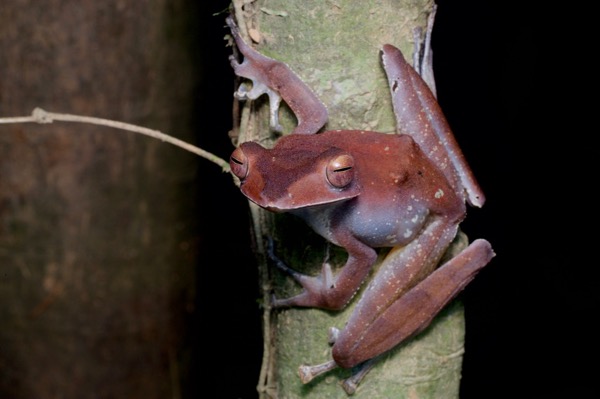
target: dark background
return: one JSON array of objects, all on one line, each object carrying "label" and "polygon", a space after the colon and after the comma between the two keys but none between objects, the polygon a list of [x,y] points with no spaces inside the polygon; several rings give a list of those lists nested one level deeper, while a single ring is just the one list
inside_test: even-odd
[{"label": "dark background", "polygon": [[[462,227],[471,239],[483,237],[491,242],[497,254],[492,262],[461,295],[466,307],[467,332],[461,393],[461,399],[523,397],[575,397],[592,392],[591,388],[596,352],[591,321],[597,313],[599,301],[594,276],[597,214],[594,204],[598,151],[596,132],[585,120],[593,119],[592,102],[580,98],[590,83],[585,52],[572,45],[584,39],[589,28],[582,20],[585,10],[553,9],[523,2],[438,1],[439,6],[433,37],[434,64],[439,100],[468,159],[487,196],[487,204],[481,209],[472,209]],[[236,258],[231,260],[231,270],[202,271],[204,277],[228,282],[223,305],[236,309],[235,317],[240,317],[240,336],[230,343],[232,353],[243,350],[244,356],[220,360],[246,363],[237,385],[222,381],[219,386],[232,388],[232,396],[252,397],[259,354],[245,346],[258,344],[259,340],[253,305],[251,259]],[[222,118],[221,130],[229,125],[231,75],[226,60],[228,55],[221,42],[221,19],[209,18],[211,38],[214,42],[214,77],[208,89],[218,97],[211,100],[212,113]],[[246,230],[244,204],[228,179],[216,178],[214,183],[222,192],[223,198],[215,196],[207,209],[214,209],[230,201],[227,220],[215,219],[215,227],[224,230],[213,237],[215,247],[228,244],[222,237]],[[231,148],[228,142],[214,151],[225,156]],[[223,342],[218,331],[207,342]],[[212,139],[202,146],[215,145]]]},{"label": "dark background", "polygon": [[[596,129],[592,129],[595,111],[589,97],[594,91],[594,73],[586,56],[590,23],[585,13],[568,6],[559,9],[528,2],[441,1],[434,35],[434,59],[441,104],[489,200],[482,210],[472,210],[462,226],[471,238],[486,237],[493,245],[498,255],[465,292],[467,331],[461,398],[520,397],[575,397],[591,395],[594,369],[589,363],[597,354],[592,323],[600,302],[595,277],[596,258],[593,249],[597,236],[593,228],[599,223],[590,183],[595,181],[599,151]],[[571,60],[570,54],[582,55]]]},{"label": "dark background", "polygon": [[[462,227],[470,238],[487,238],[498,254],[461,295],[466,309],[467,336],[461,391],[461,399],[539,397],[543,398],[592,397],[597,358],[595,321],[600,303],[595,275],[598,215],[596,202],[599,151],[596,118],[595,51],[593,13],[582,6],[538,6],[534,2],[457,0],[440,0],[433,37],[434,65],[439,101],[475,174],[488,198],[483,209],[471,209]],[[194,349],[186,360],[184,397],[203,397],[215,391],[219,398],[255,398],[262,350],[257,271],[250,248],[247,203],[226,174],[210,163],[193,158],[199,163],[197,176],[180,184],[189,189],[190,228],[196,228],[190,246],[198,249],[196,296],[181,325],[182,347]],[[56,310],[28,323],[51,329],[40,329],[36,340],[21,339],[6,321],[1,331],[13,340],[0,340],[1,392],[29,392],[29,387],[53,386],[53,374],[64,378],[65,370],[86,369],[91,359],[114,359],[129,341],[118,339],[127,330],[121,322],[150,320],[159,324],[167,310],[156,308],[155,302],[75,307],[77,319],[48,319],[76,298],[65,294],[56,303]],[[196,144],[226,159],[233,148],[226,133],[232,126],[231,111],[234,82],[228,59],[231,49],[224,47],[224,14],[213,15],[227,8],[229,1],[182,0],[168,5],[177,16],[183,8],[190,15],[183,28],[189,31],[189,45],[197,75],[194,128]],[[93,311],[107,309],[117,312],[107,332],[117,334],[109,356],[101,356],[107,344],[76,333],[72,352],[46,344],[45,338],[89,326],[84,322],[100,318]],[[112,88],[91,86],[79,91],[55,91],[57,98],[46,101],[59,111],[73,110],[64,104],[87,96],[88,114],[99,114],[95,98],[109,99],[122,93]],[[64,24],[35,38],[38,43],[61,43],[53,36],[83,36],[75,14],[73,25]],[[27,54],[50,83],[59,68],[46,70],[43,65],[54,65],[54,52],[47,48],[47,52]],[[36,363],[38,375],[7,357],[14,349],[14,358],[27,358],[32,341],[39,353],[50,354]],[[103,396],[93,389],[117,387],[120,382],[113,378],[111,385],[90,386],[70,375],[59,385],[87,390],[90,398]],[[50,128],[37,126],[29,129],[44,134],[49,143],[60,142],[59,123]],[[142,333],[161,329],[153,324],[134,331],[147,348],[156,341]],[[154,376],[141,356],[130,376]],[[18,287],[9,267],[2,264],[4,287]],[[10,99],[15,83],[0,77],[0,92]],[[95,282],[91,276],[89,291],[95,299],[104,281]],[[124,175],[142,188],[145,178],[170,179],[142,174],[138,182],[134,175]],[[26,243],[31,253],[43,255],[34,239]],[[122,364],[102,363],[108,375]],[[136,292],[134,298],[154,298],[154,292]],[[109,59],[119,62],[118,41]],[[154,191],[157,204],[171,204]],[[145,86],[144,75],[129,80]],[[180,71],[186,68],[174,60],[169,65]],[[43,23],[32,14],[29,26]],[[66,352],[64,359],[49,358],[58,352]],[[101,72],[116,74],[119,68],[107,68]],[[43,195],[24,199],[45,202]],[[32,39],[19,31],[24,44]],[[188,100],[175,104],[184,108],[190,106]],[[24,11],[33,3],[19,2]],[[2,116],[12,112],[3,105]],[[140,379],[139,386],[153,386]],[[64,155],[72,153],[65,144]],[[105,381],[94,375],[91,381]],[[94,217],[102,223],[103,214]],[[110,21],[111,13],[101,16]],[[1,59],[0,65],[12,65]]]}]

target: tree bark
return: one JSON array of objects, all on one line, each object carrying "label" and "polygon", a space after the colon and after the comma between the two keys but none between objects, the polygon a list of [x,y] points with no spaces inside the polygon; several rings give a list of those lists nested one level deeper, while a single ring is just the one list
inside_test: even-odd
[{"label": "tree bark", "polygon": [[[195,174],[198,157],[143,137],[96,126],[67,124],[37,125],[1,125],[0,130],[0,328],[0,397],[23,398],[102,398],[106,397],[181,398],[189,346],[185,325],[190,318],[195,292],[195,251],[198,241],[195,230]],[[196,81],[186,42],[187,12],[169,0],[79,2],[70,0],[51,0],[43,2],[4,2],[0,8],[0,110],[3,116],[27,115],[36,105],[49,110],[116,119],[168,132],[190,132],[193,92]]]},{"label": "tree bark", "polygon": [[[361,129],[395,133],[395,124],[387,82],[380,61],[380,47],[386,43],[395,44],[410,60],[415,46],[415,39],[424,44],[428,18],[434,5],[432,0],[412,1],[353,1],[325,2],[316,0],[294,1],[264,1],[248,2],[234,1],[237,18],[243,31],[254,39],[257,49],[266,55],[286,63],[311,87],[327,106],[330,118],[326,129]],[[331,359],[326,334],[330,326],[342,328],[360,292],[348,308],[339,313],[312,309],[272,310],[269,305],[270,294],[285,298],[298,292],[299,288],[289,277],[273,270],[265,258],[265,235],[274,238],[278,255],[292,268],[311,275],[318,275],[329,245],[302,223],[287,215],[273,215],[251,205],[258,259],[261,267],[264,313],[264,357],[258,389],[262,398],[347,398],[339,383],[350,375],[350,370],[336,369],[303,386],[296,374],[299,364],[317,364]],[[423,333],[384,355],[363,382],[354,397],[359,398],[458,398],[464,337],[463,307],[456,300],[443,311]],[[239,142],[254,140],[268,146],[277,140],[268,127],[268,104],[265,98],[244,105],[241,114]],[[294,116],[284,105],[280,111],[284,132],[290,132],[295,124]],[[345,252],[332,247],[328,258],[333,265],[342,266],[345,260]]]}]

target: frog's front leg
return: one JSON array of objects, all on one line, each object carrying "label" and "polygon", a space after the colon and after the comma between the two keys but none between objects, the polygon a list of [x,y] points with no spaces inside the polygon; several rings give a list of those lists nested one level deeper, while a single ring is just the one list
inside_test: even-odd
[{"label": "frog's front leg", "polygon": [[239,62],[231,55],[230,62],[236,75],[252,81],[252,89],[247,89],[242,85],[235,94],[238,99],[244,100],[248,99],[253,100],[264,94],[268,94],[270,109],[270,125],[272,129],[281,132],[281,128],[278,116],[279,106],[282,99],[286,102],[297,118],[298,124],[292,133],[313,134],[320,130],[328,120],[327,108],[305,83],[284,63],[261,54],[244,41],[233,18],[229,16],[226,20],[238,48],[244,57],[243,62]]},{"label": "frog's front leg", "polygon": [[[431,272],[456,234],[457,224],[447,222],[445,218],[440,217],[429,224],[418,237],[400,250],[392,250],[386,259],[390,258],[397,259],[392,265],[379,271],[359,303],[373,319],[396,298]],[[334,278],[327,263],[323,265],[321,276],[315,277],[304,275],[290,269],[280,261],[275,261],[277,266],[291,275],[305,290],[294,297],[274,300],[274,306],[291,306],[316,307],[335,310],[343,308],[354,295],[376,261],[377,255],[375,250],[354,237],[351,232],[345,229],[338,229],[334,228],[336,242],[348,252],[348,260]],[[361,326],[368,326],[369,320],[365,320],[355,325],[358,334]],[[372,292],[378,292],[378,295],[368,295]]]},{"label": "frog's front leg", "polygon": [[348,251],[348,258],[345,264],[338,274],[334,276],[328,263],[323,264],[321,275],[314,277],[302,274],[286,266],[282,261],[277,258],[271,248],[269,254],[275,265],[290,275],[304,288],[300,294],[289,298],[273,300],[273,307],[286,307],[290,306],[307,307],[315,307],[334,310],[342,309],[354,295],[370,271],[376,260],[377,254],[375,250],[356,239],[349,233],[338,238],[338,243]]}]

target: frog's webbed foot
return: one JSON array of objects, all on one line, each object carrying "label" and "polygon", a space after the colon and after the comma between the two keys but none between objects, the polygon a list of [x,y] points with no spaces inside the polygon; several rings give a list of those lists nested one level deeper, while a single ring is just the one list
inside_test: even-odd
[{"label": "frog's webbed foot", "polygon": [[[311,366],[311,365],[302,364],[298,370],[298,374],[303,384],[305,384],[311,381],[316,377],[338,367],[337,363],[333,360],[316,365]],[[334,327],[331,327],[328,332],[328,344],[333,345],[339,336],[340,330]]]},{"label": "frog's webbed foot", "polygon": [[304,384],[308,383],[318,376],[329,371],[334,369],[338,367],[334,360],[329,361],[318,365],[311,366],[307,365],[301,365],[298,370],[298,374],[301,380]]},{"label": "frog's webbed foot", "polygon": [[316,277],[308,276],[291,269],[274,254],[272,243],[269,244],[268,253],[269,257],[277,267],[291,276],[304,288],[303,292],[293,297],[285,299],[275,299],[273,303],[275,307],[289,306],[312,307],[333,310],[343,309],[356,293],[377,258],[376,251],[350,236],[344,236],[342,246],[347,250],[349,255],[345,264],[334,277],[329,262],[324,262],[320,275]]},{"label": "frog's webbed foot", "polygon": [[272,90],[266,85],[257,79],[250,79],[252,83],[251,86],[246,83],[242,83],[234,94],[235,98],[241,101],[251,100],[255,100],[264,94],[267,94],[269,99],[270,126],[273,131],[281,133],[283,129],[279,121],[278,113],[282,98],[278,93]]},{"label": "frog's webbed foot", "polygon": [[[362,381],[379,359],[375,358],[362,363],[353,370],[353,374],[348,378],[341,382],[341,386],[348,395],[354,394]],[[338,367],[337,363],[333,359],[324,363],[312,366],[308,365],[301,365],[298,370],[298,374],[303,384],[307,384],[316,377],[332,370]]]},{"label": "frog's webbed foot", "polygon": [[350,395],[354,394],[362,381],[365,377],[371,370],[378,361],[379,357],[368,360],[356,367],[356,369],[351,376],[342,382],[342,387],[347,394]]},{"label": "frog's webbed foot", "polygon": [[268,89],[267,93],[269,98],[270,114],[270,126],[273,131],[280,133],[284,131],[279,121],[279,116],[278,111],[279,113],[280,104],[282,99],[280,95],[274,91]]},{"label": "frog's webbed foot", "polygon": [[279,269],[289,275],[303,287],[303,292],[293,297],[282,299],[273,298],[273,307],[280,307],[300,306],[305,307],[329,307],[326,299],[327,291],[334,287],[334,279],[330,264],[326,262],[323,264],[320,276],[316,277],[307,276],[294,270],[289,267],[280,259],[276,256],[274,252],[272,240],[269,240],[268,251],[268,256]]}]

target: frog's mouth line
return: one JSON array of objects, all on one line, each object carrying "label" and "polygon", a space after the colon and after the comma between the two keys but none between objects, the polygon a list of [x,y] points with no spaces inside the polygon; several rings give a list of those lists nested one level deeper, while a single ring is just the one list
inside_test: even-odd
[{"label": "frog's mouth line", "polygon": [[242,190],[242,191],[249,200],[258,206],[272,212],[279,213],[292,212],[308,208],[315,209],[332,204],[349,200],[355,198],[359,195],[359,192],[355,193],[348,193],[348,195],[325,199],[321,201],[311,201],[310,205],[302,201],[295,201],[290,197],[286,199],[282,198],[273,201],[263,198],[253,199]]},{"label": "frog's mouth line", "polygon": [[284,206],[266,203],[261,203],[252,199],[248,197],[249,200],[254,203],[258,206],[269,211],[276,213],[294,212],[295,211],[308,208],[317,208],[329,205],[337,202],[341,202],[349,200],[356,197],[358,195],[343,198],[315,203],[313,203],[309,206],[302,204]]}]

